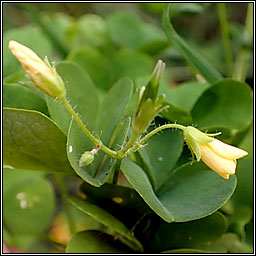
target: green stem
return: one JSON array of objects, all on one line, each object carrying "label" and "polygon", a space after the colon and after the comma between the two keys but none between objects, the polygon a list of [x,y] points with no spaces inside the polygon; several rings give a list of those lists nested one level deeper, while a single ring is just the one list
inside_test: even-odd
[{"label": "green stem", "polygon": [[133,146],[137,139],[138,139],[139,135],[138,135],[134,133],[132,133],[132,135],[127,143],[125,147],[118,152],[119,157],[122,158],[125,156],[127,151]]},{"label": "green stem", "polygon": [[230,78],[232,75],[232,68],[233,70],[232,63],[232,51],[229,34],[229,28],[227,19],[226,4],[224,3],[217,3],[219,19],[221,32],[223,42],[225,57],[226,65],[227,69],[227,73]]},{"label": "green stem", "polygon": [[68,221],[69,229],[71,233],[71,234],[75,233],[75,222],[73,218],[69,201],[67,200],[68,196],[68,192],[65,183],[64,185],[63,177],[59,176],[60,175],[55,175],[55,179],[59,189],[63,203],[66,216]]},{"label": "green stem", "polygon": [[61,100],[68,111],[75,120],[82,130],[86,135],[96,146],[99,145],[101,150],[112,157],[117,158],[117,152],[110,149],[103,144],[101,140],[95,137],[86,127],[75,111],[73,109],[71,105],[70,105],[65,97],[64,96]]},{"label": "green stem", "polygon": [[238,55],[235,65],[234,73],[233,74],[233,78],[240,81],[245,81],[247,75],[249,56],[250,58],[250,50],[248,46],[252,40],[253,34],[253,3],[248,3],[247,15],[246,20],[245,28],[243,38],[243,44]]},{"label": "green stem", "polygon": [[134,152],[140,148],[143,147],[142,145],[155,134],[165,129],[172,128],[181,129],[179,130],[184,130],[185,128],[185,126],[177,124],[166,124],[159,127],[158,127],[150,132],[141,139],[134,145],[125,152],[128,152],[129,154]]}]

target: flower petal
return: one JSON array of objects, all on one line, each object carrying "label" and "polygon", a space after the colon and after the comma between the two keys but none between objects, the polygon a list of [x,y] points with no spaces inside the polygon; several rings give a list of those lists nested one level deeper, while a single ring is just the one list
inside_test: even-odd
[{"label": "flower petal", "polygon": [[201,152],[201,158],[204,163],[213,170],[226,179],[230,177],[228,176],[231,174],[235,174],[236,166],[236,160],[231,160],[220,157],[219,155],[215,153],[209,145],[210,144],[206,143],[204,144],[200,144]]},{"label": "flower petal", "polygon": [[216,139],[212,139],[214,140],[212,141],[208,144],[215,153],[224,158],[229,159],[238,159],[243,157],[247,155],[248,153],[245,151],[236,147],[232,146],[222,142],[222,141]]}]

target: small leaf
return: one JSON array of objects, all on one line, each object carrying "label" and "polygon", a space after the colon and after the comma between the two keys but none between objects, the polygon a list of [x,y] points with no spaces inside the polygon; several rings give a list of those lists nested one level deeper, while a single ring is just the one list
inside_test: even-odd
[{"label": "small leaf", "polygon": [[[142,251],[143,249],[140,243],[127,228],[125,225],[109,213],[101,208],[86,201],[76,198],[69,198],[70,202],[79,209],[83,212],[89,215],[94,218],[101,223],[114,230],[117,234],[114,234],[117,236],[127,245],[135,250],[137,250]],[[120,234],[124,238],[120,237]]]},{"label": "small leaf", "polygon": [[75,253],[103,253],[101,254],[110,253],[125,253],[125,249],[120,246],[120,243],[116,242],[114,238],[114,237],[111,236],[101,232],[94,230],[87,230],[89,231],[85,231],[77,233],[72,237],[69,243],[66,248],[66,253],[70,253],[68,254]]},{"label": "small leaf", "polygon": [[66,153],[66,137],[53,121],[39,112],[35,111],[6,108],[4,109],[3,124],[3,163],[18,169],[38,170],[50,172],[56,172],[70,175],[74,173],[68,161]]}]

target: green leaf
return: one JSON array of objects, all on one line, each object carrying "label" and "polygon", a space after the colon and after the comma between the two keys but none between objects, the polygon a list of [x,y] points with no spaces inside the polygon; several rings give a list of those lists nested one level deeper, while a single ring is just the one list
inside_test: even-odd
[{"label": "green leaf", "polygon": [[167,223],[162,221],[157,227],[154,231],[154,235],[152,239],[151,246],[151,250],[156,251],[160,251],[181,248],[201,249],[202,246],[207,245],[221,237],[227,229],[227,222],[224,216],[221,213],[217,212],[203,219],[181,223]]},{"label": "green leaf", "polygon": [[[121,169],[129,182],[142,197],[149,206],[163,219],[168,222],[182,222],[199,219],[208,216],[220,208],[230,197],[234,191],[236,184],[236,176],[231,176],[229,180],[225,180],[212,171],[205,171],[197,172],[179,179],[163,191],[158,196],[154,191],[149,179],[143,169],[127,158],[122,161]],[[183,171],[181,168],[178,173]]]},{"label": "green leaf", "polygon": [[[4,184],[9,183],[7,188],[4,190],[3,201],[3,215],[4,221],[7,226],[13,233],[24,234],[38,234],[44,231],[47,227],[52,217],[53,217],[55,200],[53,190],[49,183],[42,177],[34,175],[23,175],[22,171],[12,170],[5,170],[3,175],[4,179]],[[21,177],[17,179],[16,175]]]},{"label": "green leaf", "polygon": [[225,79],[220,81],[213,85],[207,90],[202,94],[195,105],[192,110],[193,123],[197,125],[201,129],[206,129],[211,128],[222,127],[230,130],[241,131],[248,127],[251,122],[252,118],[253,108],[253,99],[252,92],[249,86],[245,83],[244,83],[230,79]]},{"label": "green leaf", "polygon": [[[81,118],[83,122],[87,125],[89,129],[94,129],[97,115],[99,107],[99,102],[98,95],[93,83],[87,73],[80,67],[76,64],[71,62],[63,61],[65,62],[60,62],[57,66],[57,71],[60,75],[65,83],[66,91],[66,97],[69,102],[75,109]],[[47,96],[47,103],[49,110],[51,116],[63,131],[67,134],[69,127],[71,118],[68,112],[65,108],[62,102],[56,100],[51,97]]]},{"label": "green leaf", "polygon": [[3,122],[3,163],[19,169],[38,170],[50,172],[56,172],[70,175],[74,173],[68,161],[66,153],[66,137],[53,121],[39,112],[36,111],[22,110],[7,108],[4,109]]},{"label": "green leaf", "polygon": [[115,43],[120,46],[124,46],[129,48],[134,49],[138,48],[140,46],[143,39],[143,32],[141,26],[141,22],[138,16],[132,12],[122,11],[118,11],[111,15],[106,19],[106,23],[109,34],[114,43]]},{"label": "green leaf", "polygon": [[101,223],[108,227],[109,227],[115,231],[114,235],[118,237],[128,246],[134,249],[135,250],[143,251],[143,249],[140,243],[133,235],[125,225],[116,218],[106,211],[99,207],[86,201],[76,198],[69,198],[70,202],[79,209],[83,212],[94,218]]},{"label": "green leaf", "polygon": [[[152,137],[147,141],[148,145],[144,149],[139,151],[141,154],[142,158],[148,157],[149,161],[149,165],[148,167],[151,174],[153,178],[154,187],[156,191],[166,180],[169,175],[182,152],[183,146],[184,144],[182,136],[180,132],[168,129],[157,135]],[[144,155],[147,154],[147,156]]]},{"label": "green leaf", "polygon": [[184,57],[192,66],[196,68],[196,69],[209,83],[213,83],[218,81],[223,78],[222,77],[220,73],[214,68],[196,51],[191,48],[177,33],[170,22],[169,12],[170,6],[170,4],[165,4],[164,10],[163,12],[162,23],[163,29],[166,34],[167,37],[173,45]]},{"label": "green leaf", "polygon": [[159,195],[159,198],[164,206],[171,211],[174,217],[176,222],[181,222],[198,219],[207,216],[211,214],[220,208],[231,196],[235,189],[236,185],[236,176],[231,176],[229,180],[225,180],[217,174],[212,171],[202,171],[184,179],[170,187]]},{"label": "green leaf", "polygon": [[153,62],[152,58],[148,55],[144,53],[134,51],[129,49],[124,48],[114,53],[112,63],[113,66],[112,69],[113,76],[117,79],[127,76],[131,78],[135,81],[138,77],[147,76],[153,71]]},{"label": "green leaf", "polygon": [[11,52],[8,48],[8,44],[10,40],[14,40],[30,48],[35,52],[43,59],[46,55],[48,56],[51,51],[51,46],[49,42],[39,29],[33,26],[24,26],[20,28],[11,29],[4,33],[3,40],[3,76],[6,77],[18,71],[22,68],[20,64],[17,59],[13,56]]},{"label": "green leaf", "polygon": [[104,90],[108,90],[111,86],[111,82],[110,65],[108,65],[108,61],[106,57],[96,48],[91,46],[84,46],[82,47],[77,49],[73,51],[68,55],[67,59],[79,65],[88,73],[96,87]]},{"label": "green leaf", "polygon": [[80,40],[84,43],[82,45],[86,44],[85,43],[96,47],[99,46],[106,44],[107,38],[107,34],[106,23],[104,19],[100,16],[93,14],[87,14],[80,16],[77,22],[79,36],[83,38]]},{"label": "green leaf", "polygon": [[4,84],[3,91],[3,107],[8,107],[25,109],[36,110],[43,113],[47,115],[49,115],[46,103],[42,98],[27,88],[21,85],[15,84]]},{"label": "green leaf", "polygon": [[125,253],[125,250],[121,247],[120,249],[120,244],[113,239],[115,238],[111,236],[101,232],[94,230],[88,230],[90,231],[85,231],[77,233],[72,237],[69,243],[66,248],[66,253]]},{"label": "green leaf", "polygon": [[[92,164],[85,167],[79,167],[79,159],[84,152],[88,150],[92,150],[95,146],[85,135],[77,124],[73,121],[70,126],[68,137],[68,156],[71,164],[79,176],[92,185],[99,186],[106,182],[107,179],[113,169],[116,162],[116,159],[108,157],[104,158],[104,152],[100,150],[97,154]],[[98,114],[93,115],[95,121],[97,115],[97,122],[94,130],[95,134],[101,138],[105,145],[109,145],[110,142],[115,139],[112,136],[121,119],[126,108],[132,92],[133,85],[131,80],[127,78],[123,78],[116,83],[108,92],[101,103]],[[113,146],[114,147],[121,142],[115,142]],[[88,108],[89,111],[92,108]],[[88,119],[88,125],[90,124]]]},{"label": "green leaf", "polygon": [[166,110],[162,112],[163,116],[171,121],[180,123],[185,124],[191,124],[192,120],[191,111],[198,99],[209,86],[210,85],[206,83],[192,82],[186,82],[178,86],[171,87],[166,84],[162,84],[159,88],[159,94],[165,94],[166,96],[165,101],[165,105],[171,106]]},{"label": "green leaf", "polygon": [[133,83],[131,79],[127,78],[122,78],[112,86],[105,96],[100,106],[96,127],[96,131],[100,136],[102,141],[106,144],[108,144],[111,137],[117,124],[119,123],[122,116],[127,107],[129,101],[133,90]]}]

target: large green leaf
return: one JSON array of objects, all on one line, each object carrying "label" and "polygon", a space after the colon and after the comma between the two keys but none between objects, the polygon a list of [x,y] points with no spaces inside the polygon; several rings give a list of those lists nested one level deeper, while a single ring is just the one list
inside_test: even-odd
[{"label": "large green leaf", "polygon": [[[236,176],[231,176],[229,180],[225,180],[212,171],[203,171],[197,172],[179,179],[163,191],[158,195],[155,193],[148,177],[142,168],[127,158],[122,161],[121,169],[124,174],[130,183],[137,191],[151,208],[163,219],[168,222],[183,222],[202,218],[211,214],[221,207],[230,197],[234,191],[236,184]],[[183,171],[181,168],[178,173]],[[189,172],[189,168],[185,169]]]},{"label": "large green leaf", "polygon": [[[63,61],[65,62],[60,62],[57,66],[57,71],[60,75],[65,83],[66,91],[67,92],[66,97],[69,102],[79,115],[84,123],[88,126],[89,129],[94,129],[97,115],[99,107],[99,101],[97,92],[95,87],[87,73],[80,67],[76,64],[71,62]],[[67,134],[70,123],[71,118],[61,101],[58,101],[47,95],[47,102],[49,110],[51,116],[61,128]]]},{"label": "large green leaf", "polygon": [[[79,167],[79,160],[81,156],[86,150],[90,150],[95,147],[82,131],[78,125],[73,121],[71,124],[68,136],[68,156],[71,163],[78,175],[91,184],[95,186],[100,186],[106,181],[112,170],[115,164],[116,159],[104,156],[104,151],[99,151],[91,165],[84,167]],[[105,145],[109,145],[110,142],[116,140],[112,136],[121,119],[126,108],[132,92],[133,85],[131,80],[127,78],[123,78],[116,83],[108,92],[101,103],[99,110],[98,115],[95,114],[95,120],[97,116],[97,120],[96,125],[94,130],[95,134],[99,136]],[[116,141],[112,147],[123,142],[120,141]]]},{"label": "large green leaf", "polygon": [[68,161],[66,153],[66,137],[53,121],[41,113],[36,111],[14,109],[6,108],[3,112],[3,163],[19,169],[38,170],[50,172],[56,172],[66,174],[72,174],[74,173]]},{"label": "large green leaf", "polygon": [[162,25],[167,37],[173,45],[186,59],[192,66],[196,68],[196,69],[209,83],[213,83],[218,81],[222,79],[222,77],[220,73],[214,68],[196,51],[189,46],[177,33],[170,22],[169,12],[170,6],[169,2],[168,4],[165,4],[162,20]]},{"label": "large green leaf", "polygon": [[182,138],[181,132],[168,129],[157,135],[150,138],[147,142],[148,144],[145,149],[140,151],[141,155],[143,159],[148,165],[148,169],[152,176],[155,190],[157,190],[166,180],[169,175],[182,152],[184,142]]},{"label": "large green leaf", "polygon": [[221,237],[227,229],[227,224],[226,220],[222,214],[218,212],[202,219],[183,223],[172,223],[160,222],[156,229],[154,231],[154,236],[152,240],[151,247],[151,251],[160,251],[174,249],[183,248],[187,248],[202,249],[202,247]]},{"label": "large green leaf", "polygon": [[4,33],[3,40],[3,73],[4,77],[5,77],[20,70],[22,68],[20,64],[8,48],[8,44],[10,40],[15,40],[25,45],[30,48],[35,52],[42,58],[43,58],[47,55],[48,57],[51,50],[51,46],[49,42],[39,29],[33,26],[24,26],[21,28],[16,28],[8,31]]},{"label": "large green leaf", "polygon": [[207,90],[202,94],[195,105],[192,110],[193,123],[197,125],[200,129],[206,129],[219,127],[237,131],[241,131],[248,127],[251,122],[252,118],[253,108],[253,98],[252,92],[250,88],[247,84],[237,81],[230,79],[225,79],[220,81],[213,85]]},{"label": "large green leaf", "polygon": [[[30,173],[25,173],[18,170],[9,170],[5,169],[3,175],[4,180],[3,208],[3,216],[5,225],[14,233],[23,234],[39,234],[48,226],[54,212],[54,193],[52,188],[48,182],[40,175],[34,175]],[[16,179],[18,175],[20,179]]]},{"label": "large green leaf", "polygon": [[65,252],[70,254],[74,253],[78,253],[82,254],[89,253],[91,254],[96,253],[100,253],[104,254],[107,253],[111,254],[120,253],[124,253],[126,252],[124,248],[120,247],[120,243],[116,242],[114,238],[114,237],[111,236],[101,232],[94,230],[87,230],[89,231],[85,231],[77,233],[72,237],[69,243],[66,248]]},{"label": "large green leaf", "polygon": [[142,245],[140,243],[133,235],[130,231],[125,225],[112,215],[103,209],[95,205],[77,198],[69,198],[70,202],[79,209],[83,212],[89,215],[94,218],[101,223],[114,230],[114,235],[118,237],[127,245],[135,250],[142,251],[143,251]]},{"label": "large green leaf", "polygon": [[4,84],[3,91],[3,107],[8,107],[26,109],[36,110],[43,113],[47,115],[49,115],[46,103],[42,98],[27,88],[21,85],[15,84]]}]

